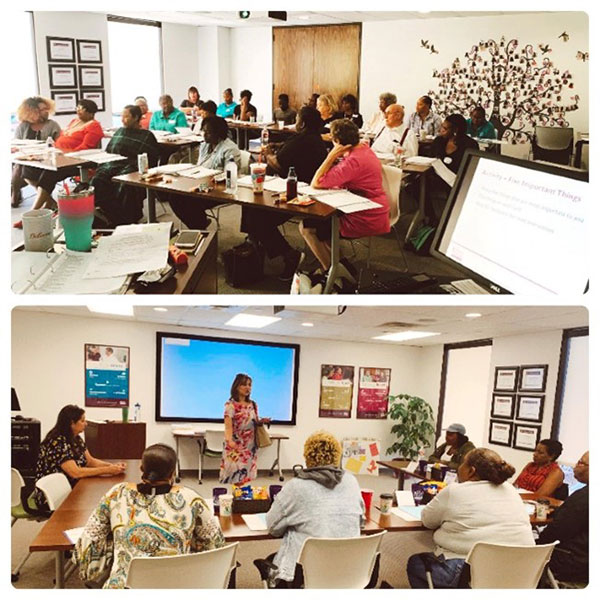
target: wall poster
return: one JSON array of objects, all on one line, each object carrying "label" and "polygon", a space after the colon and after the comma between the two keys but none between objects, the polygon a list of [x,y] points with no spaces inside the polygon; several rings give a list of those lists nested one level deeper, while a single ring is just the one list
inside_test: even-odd
[{"label": "wall poster", "polygon": [[380,460],[380,445],[379,440],[366,438],[348,438],[342,440],[342,469],[347,470],[356,475],[362,474],[367,475],[378,475],[378,467],[377,460]]},{"label": "wall poster", "polygon": [[321,382],[319,412],[319,417],[350,418],[351,414],[354,376],[354,366],[329,365],[321,365]]},{"label": "wall poster", "polygon": [[129,407],[129,347],[88,344],[85,344],[85,406],[100,407]]},{"label": "wall poster", "polygon": [[361,367],[359,370],[359,383],[357,407],[357,418],[362,419],[387,419],[389,390],[390,386],[391,369],[387,368],[370,368]]}]

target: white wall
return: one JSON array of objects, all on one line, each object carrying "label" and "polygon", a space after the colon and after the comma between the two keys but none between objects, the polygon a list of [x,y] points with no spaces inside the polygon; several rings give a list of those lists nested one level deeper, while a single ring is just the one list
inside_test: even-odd
[{"label": "white wall", "polygon": [[[54,423],[58,410],[68,402],[83,406],[84,385],[83,350],[85,343],[126,345],[131,348],[130,405],[140,402],[143,421],[147,423],[147,443],[173,443],[170,423],[154,423],[155,389],[155,331],[172,331],[221,336],[212,330],[174,327],[97,318],[77,318],[61,315],[28,312],[15,309],[12,315],[12,386],[17,389],[24,415],[40,418],[43,436]],[[355,344],[300,338],[284,338],[286,342],[301,344],[298,395],[297,426],[272,426],[274,432],[287,434],[291,439],[282,443],[282,466],[287,469],[302,460],[302,449],[305,438],[316,429],[328,429],[340,438],[353,436],[378,438],[381,442],[382,453],[393,442],[389,433],[392,423],[386,420],[355,420],[357,385],[354,390],[353,417],[349,419],[318,418],[321,364],[332,363],[355,365],[358,380],[358,367],[367,365],[392,369],[391,394],[412,393],[418,388],[419,348],[400,347],[389,344]],[[120,419],[120,409],[90,408],[86,411],[90,420]],[[184,444],[182,468],[197,468],[197,451],[194,443]],[[268,468],[274,457],[275,447],[260,451],[259,468]],[[259,335],[243,333],[242,337],[249,339],[265,339]],[[214,460],[208,467],[218,464]]]},{"label": "white wall", "polygon": [[[433,71],[448,68],[457,56],[464,64],[464,54],[481,40],[498,39],[503,35],[509,40],[514,38],[519,41],[519,49],[529,42],[542,57],[537,44],[549,44],[553,51],[547,54],[561,73],[568,70],[573,74],[574,89],[567,92],[567,96],[579,94],[579,110],[567,113],[566,118],[577,131],[588,132],[589,88],[589,63],[575,60],[577,51],[589,49],[588,21],[586,13],[564,12],[480,17],[464,17],[363,23],[360,78],[360,111],[369,117],[377,108],[379,94],[386,91],[397,94],[399,104],[404,104],[408,113],[413,112],[417,98],[428,93],[432,89],[436,90],[438,80],[432,77]],[[528,151],[528,145],[503,147],[503,153],[521,154]],[[432,42],[439,53],[433,54],[421,47],[421,40]],[[569,42],[562,42],[557,35],[566,30],[570,36]]]},{"label": "white wall", "polygon": [[172,96],[175,106],[179,107],[182,100],[187,98],[187,91],[190,86],[195,86],[200,89],[198,83],[200,79],[199,56],[197,49],[197,42],[198,36],[197,27],[170,23],[162,23],[163,73],[164,92]]},{"label": "white wall", "polygon": [[[199,61],[199,69],[198,88],[204,101],[210,99],[218,105],[222,102],[222,91],[229,87],[233,87],[230,71],[230,28],[211,26],[211,27],[197,27],[197,41]],[[234,89],[236,95],[240,90]]]},{"label": "white wall", "polygon": [[272,63],[272,27],[244,27],[230,29],[231,85],[226,87],[233,87],[234,95],[237,102],[241,89],[248,89],[253,92],[252,103],[257,109],[258,115],[262,115],[266,119],[272,117],[272,88],[273,84]]},{"label": "white wall", "polygon": [[[100,40],[102,44],[103,70],[106,110],[97,114],[96,118],[104,126],[108,127],[112,125],[111,110],[112,112],[110,85],[110,67],[108,59],[108,37],[106,15],[92,12],[42,12],[34,11],[35,44],[40,88],[40,95],[50,97],[49,74],[46,44],[46,36],[70,37],[76,39]],[[73,119],[74,115],[65,115],[53,117],[61,126],[65,126]]]}]

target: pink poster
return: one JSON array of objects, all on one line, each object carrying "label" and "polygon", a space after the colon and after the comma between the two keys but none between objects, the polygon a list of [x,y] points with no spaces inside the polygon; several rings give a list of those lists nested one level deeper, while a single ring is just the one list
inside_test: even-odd
[{"label": "pink poster", "polygon": [[359,371],[359,381],[357,411],[357,418],[361,419],[383,419],[387,418],[389,389],[391,373],[391,369],[381,368],[367,368],[361,367]]}]

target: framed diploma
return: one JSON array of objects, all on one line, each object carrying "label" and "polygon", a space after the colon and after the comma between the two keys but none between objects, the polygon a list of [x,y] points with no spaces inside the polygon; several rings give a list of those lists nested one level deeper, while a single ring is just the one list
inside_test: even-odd
[{"label": "framed diploma", "polygon": [[60,115],[75,114],[78,100],[78,96],[77,91],[51,91],[51,97],[55,104],[55,114]]},{"label": "framed diploma", "polygon": [[79,39],[76,40],[77,46],[77,55],[79,63],[102,63],[102,56],[101,41],[97,40],[83,40]]},{"label": "framed diploma", "polygon": [[542,421],[545,395],[537,396],[522,394],[517,396],[517,410],[516,419],[519,420],[529,421],[541,423]]},{"label": "framed diploma", "polygon": [[80,86],[82,88],[103,88],[103,67],[78,65],[79,72]]},{"label": "framed diploma", "polygon": [[513,392],[517,391],[519,367],[515,366],[513,367],[496,367],[495,371],[494,386],[494,391],[501,392],[503,391],[508,392]]},{"label": "framed diploma", "polygon": [[515,429],[513,443],[513,448],[522,450],[533,451],[537,445],[540,437],[541,430],[541,426],[515,424]]},{"label": "framed diploma", "polygon": [[493,394],[491,413],[492,418],[508,419],[512,420],[514,418],[515,406],[515,394]]},{"label": "framed diploma", "polygon": [[49,64],[49,70],[50,88],[58,89],[63,88],[77,88],[77,74],[75,65],[67,65]]},{"label": "framed diploma", "polygon": [[489,436],[488,443],[510,447],[512,438],[514,424],[513,423],[490,420]]},{"label": "framed diploma", "polygon": [[74,39],[61,37],[46,36],[47,54],[47,62],[75,62],[75,56]]},{"label": "framed diploma", "polygon": [[520,391],[537,392],[545,392],[548,365],[525,365],[521,367],[519,389]]},{"label": "framed diploma", "polygon": [[98,107],[98,111],[101,112],[105,110],[105,94],[104,90],[80,90],[80,99],[88,99],[94,101]]}]

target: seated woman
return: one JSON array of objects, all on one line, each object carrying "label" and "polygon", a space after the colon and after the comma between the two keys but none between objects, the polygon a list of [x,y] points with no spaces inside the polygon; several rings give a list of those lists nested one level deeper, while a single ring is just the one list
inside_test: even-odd
[{"label": "seated woman", "polygon": [[[203,120],[202,129],[204,140],[199,149],[198,165],[211,169],[224,170],[227,163],[230,159],[234,160],[240,170],[241,166],[241,154],[239,148],[228,136],[228,129],[227,122],[222,117],[210,117]],[[172,193],[162,196],[169,201],[174,214],[190,229],[207,229],[208,221],[205,210],[219,204],[219,202],[196,198],[192,199]]]},{"label": "seated woman", "polygon": [[533,461],[527,464],[523,469],[514,484],[518,488],[532,492],[540,496],[552,496],[563,483],[564,476],[563,472],[556,461],[561,454],[563,449],[562,445],[559,441],[550,439],[545,439],[538,442],[533,454]]},{"label": "seated woman", "polygon": [[462,462],[467,453],[476,448],[466,435],[466,430],[463,424],[457,423],[452,423],[446,430],[445,439],[445,443],[438,446],[429,458],[429,462],[439,462],[448,466],[452,469],[456,470]]},{"label": "seated woman", "polygon": [[271,535],[284,538],[277,553],[269,556],[260,566],[261,575],[268,580],[269,587],[299,587],[301,582],[295,575],[296,565],[304,540],[308,537],[328,538],[359,537],[365,508],[357,479],[350,472],[340,469],[341,445],[329,432],[320,431],[313,434],[305,441],[304,448],[305,470],[299,465],[294,466],[294,478],[287,483],[276,497],[265,518]]},{"label": "seated woman", "polygon": [[321,94],[316,101],[316,107],[320,114],[323,121],[323,124],[321,132],[324,141],[331,142],[332,137],[331,136],[330,125],[335,120],[343,118],[343,114],[338,109],[338,107],[332,95],[328,94]]},{"label": "seated woman", "polygon": [[107,152],[126,156],[128,160],[111,162],[100,165],[90,183],[94,187],[96,211],[101,220],[106,220],[111,228],[118,225],[138,222],[142,215],[143,200],[145,195],[142,189],[134,188],[113,182],[112,177],[138,171],[137,158],[139,154],[147,153],[149,167],[154,167],[158,162],[160,151],[158,143],[154,135],[151,131],[142,128],[140,123],[142,115],[141,107],[134,105],[128,105],[123,108],[121,119],[123,126],[116,131],[107,146]]},{"label": "seated woman", "polygon": [[[331,122],[331,133],[334,146],[315,174],[310,186],[317,188],[343,188],[362,196],[380,205],[380,207],[348,214],[341,214],[339,220],[341,237],[354,238],[388,233],[390,229],[388,201],[383,187],[381,164],[371,149],[360,142],[359,130],[355,124],[345,119],[339,119]],[[325,273],[329,270],[331,263],[330,251],[331,225],[330,220],[322,221],[314,219],[305,219],[300,226],[300,232],[320,263]]]},{"label": "seated woman", "polygon": [[[459,114],[451,114],[442,123],[439,134],[433,141],[429,150],[429,156],[441,159],[447,168],[456,174],[460,166],[464,153],[470,148],[477,150],[479,147],[476,141],[467,135],[467,121]],[[428,211],[433,223],[439,222],[449,195],[451,187],[431,169],[428,173],[428,196],[429,202]]]},{"label": "seated woman", "polygon": [[211,100],[207,100],[207,101],[203,103],[198,112],[199,117],[193,127],[194,133],[201,133],[202,123],[204,119],[217,116],[216,114],[217,110],[217,107],[215,102]]},{"label": "seated woman", "polygon": [[353,94],[347,94],[342,97],[341,101],[341,105],[343,117],[350,120],[357,125],[358,128],[361,129],[363,125],[363,119],[362,115],[358,111],[358,100]]},{"label": "seated woman", "polygon": [[[25,99],[17,109],[17,117],[20,122],[15,131],[14,138],[22,140],[38,140],[45,141],[49,138],[56,140],[60,134],[61,129],[56,121],[49,119],[49,115],[55,111],[55,101],[38,96],[34,96]],[[18,207],[22,201],[21,189],[27,185],[22,175],[23,166],[14,164],[12,169],[11,186],[11,207]]]},{"label": "seated woman", "polygon": [[[304,105],[300,110],[297,117],[296,126],[297,135],[289,137],[283,144],[268,145],[265,155],[269,171],[287,179],[290,167],[294,167],[299,182],[310,183],[316,171],[327,155],[326,147],[320,136],[322,121],[317,110]],[[284,256],[284,268],[279,278],[285,282],[293,277],[301,257],[301,253],[290,246],[277,227],[289,219],[289,215],[281,215],[268,211],[254,209],[243,206],[242,211],[241,229],[262,245],[270,258]]]},{"label": "seated woman", "polygon": [[422,510],[421,519],[426,528],[435,529],[433,536],[435,547],[434,553],[417,554],[410,557],[407,564],[407,575],[412,588],[427,588],[425,562],[430,564],[433,583],[436,588],[457,588],[465,559],[474,544],[478,542],[513,545],[535,545],[527,510],[517,491],[506,481],[516,472],[513,466],[505,462],[495,451],[479,447],[468,453],[458,470],[458,484],[452,484],[441,490]]},{"label": "seated woman", "polygon": [[90,516],[73,552],[73,562],[78,565],[80,577],[85,581],[104,582],[103,588],[125,588],[131,558],[181,555],[215,549],[224,546],[224,539],[218,522],[204,499],[194,490],[173,484],[176,460],[175,450],[164,444],[155,444],[146,448],[142,456],[141,473],[141,484],[123,482],[115,485],[103,496],[94,512]]},{"label": "seated woman", "polygon": [[[100,123],[94,118],[98,108],[95,102],[87,99],[80,99],[77,105],[77,118],[73,119],[56,140],[55,147],[64,152],[73,152],[82,150],[98,148],[104,135]],[[23,170],[23,178],[31,185],[37,189],[37,195],[33,209],[56,206],[51,194],[56,184],[64,178],[78,174],[78,170],[75,166],[70,170],[61,169],[60,173],[35,167],[26,166]]]},{"label": "seated woman", "polygon": [[[87,425],[84,410],[76,405],[66,405],[59,412],[55,426],[49,431],[40,445],[39,454],[36,467],[36,480],[53,473],[64,473],[73,487],[80,478],[102,475],[116,475],[122,473],[126,467],[124,463],[110,463],[94,458],[87,449],[85,443],[80,435],[85,429]],[[36,504],[41,508],[46,506],[45,496],[40,489],[34,491]]]},{"label": "seated woman", "polygon": [[201,108],[203,103],[200,99],[200,95],[198,90],[195,86],[191,86],[188,90],[187,94],[187,98],[182,101],[180,105],[181,110],[186,114],[192,114],[194,108],[198,109]]}]

